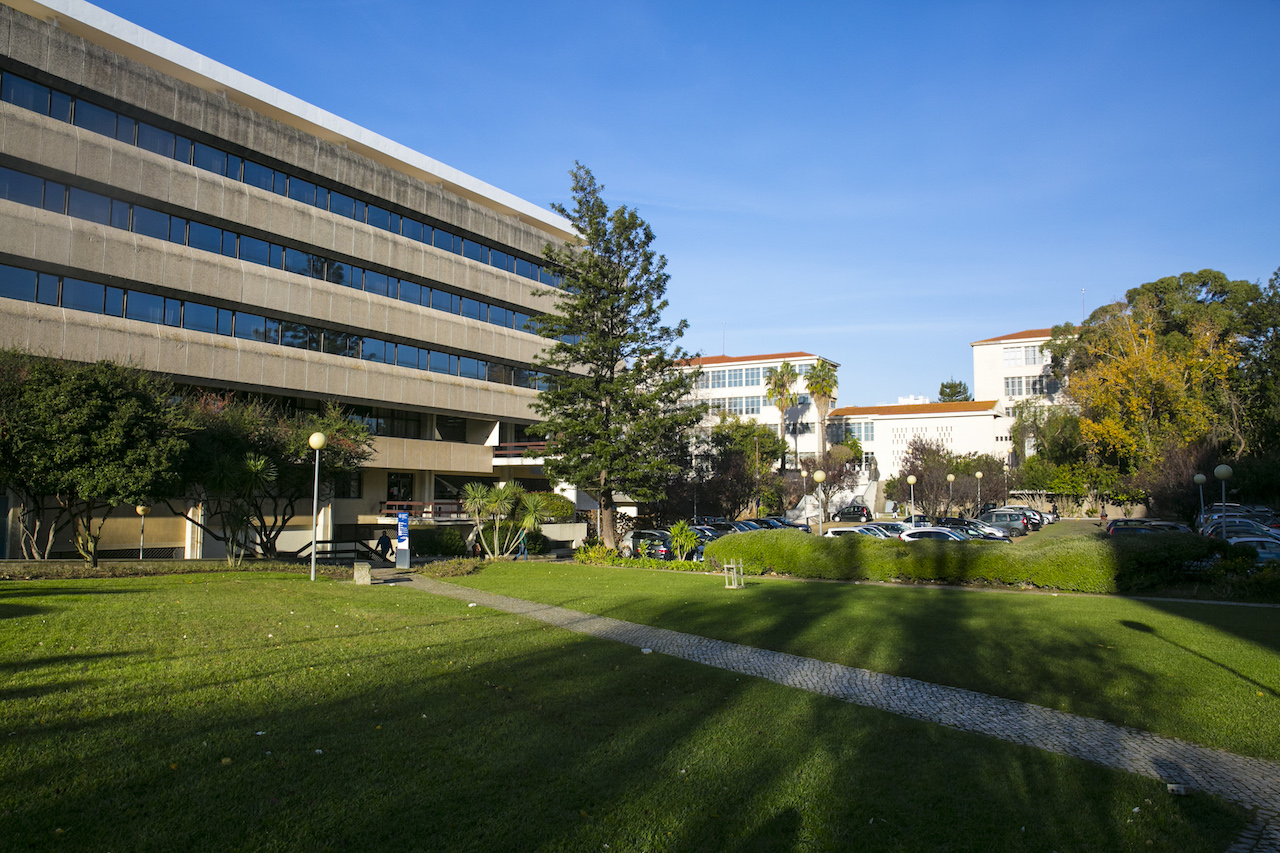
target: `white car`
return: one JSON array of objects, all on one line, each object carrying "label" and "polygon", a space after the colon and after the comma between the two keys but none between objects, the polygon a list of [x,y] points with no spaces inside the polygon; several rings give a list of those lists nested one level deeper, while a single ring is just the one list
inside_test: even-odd
[{"label": "white car", "polygon": [[849,534],[859,534],[875,538],[881,538],[885,539],[892,538],[888,533],[877,527],[865,526],[830,528],[824,534],[824,538],[834,538]]},{"label": "white car", "polygon": [[1240,536],[1227,539],[1231,544],[1246,545],[1255,548],[1258,554],[1258,562],[1280,562],[1280,541],[1267,537]]},{"label": "white car", "polygon": [[921,527],[906,530],[898,535],[901,540],[910,542],[928,540],[963,541],[968,541],[968,538],[952,529],[941,527]]}]

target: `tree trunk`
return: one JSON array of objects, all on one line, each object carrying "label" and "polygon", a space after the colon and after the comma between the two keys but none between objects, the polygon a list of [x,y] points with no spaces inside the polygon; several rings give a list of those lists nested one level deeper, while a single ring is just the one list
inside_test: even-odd
[{"label": "tree trunk", "polygon": [[613,498],[613,493],[611,489],[601,489],[599,502],[600,508],[600,533],[603,544],[606,548],[617,549],[616,520],[616,505]]}]

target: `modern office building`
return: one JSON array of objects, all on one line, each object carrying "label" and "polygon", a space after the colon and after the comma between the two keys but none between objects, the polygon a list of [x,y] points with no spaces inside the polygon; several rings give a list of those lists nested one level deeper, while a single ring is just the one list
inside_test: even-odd
[{"label": "modern office building", "polygon": [[[541,377],[532,364],[545,342],[530,330],[529,317],[548,310],[559,278],[539,260],[545,244],[573,239],[569,221],[79,0],[4,0],[0,8],[0,345],[75,361],[114,360],[168,376],[182,386],[270,394],[304,410],[333,398],[364,416],[376,435],[375,458],[358,482],[332,500],[321,515],[322,538],[362,537],[388,521],[386,502],[443,522],[457,515],[452,499],[465,480],[518,478],[538,484],[542,469],[516,456]],[[210,555],[194,525],[156,513],[147,524],[148,545],[172,547],[190,556]],[[309,539],[310,517],[303,516],[280,543],[294,548]],[[109,533],[103,548],[122,547]]]},{"label": "modern office building", "polygon": [[778,408],[767,400],[765,382],[769,370],[778,368],[787,361],[796,369],[799,378],[792,387],[799,401],[797,406],[787,410],[785,417],[785,432],[790,451],[789,458],[797,452],[801,459],[812,458],[820,452],[818,412],[808,393],[805,378],[808,371],[820,361],[826,361],[838,370],[839,364],[804,351],[743,356],[705,356],[691,359],[683,365],[686,370],[701,369],[691,400],[710,404],[704,426],[711,427],[723,411],[770,426],[776,433],[783,420]]}]

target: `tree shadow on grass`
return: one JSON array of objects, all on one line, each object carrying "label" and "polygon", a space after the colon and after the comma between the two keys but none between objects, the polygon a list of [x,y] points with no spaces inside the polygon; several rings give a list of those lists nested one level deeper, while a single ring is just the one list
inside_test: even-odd
[{"label": "tree shadow on grass", "polygon": [[[366,590],[360,600],[371,615],[360,628],[286,647],[246,651],[236,678],[196,671],[184,686],[176,676],[128,684],[133,701],[84,723],[84,710],[116,695],[112,683],[20,711],[47,721],[26,733],[21,756],[0,750],[0,799],[14,846],[49,846],[56,840],[84,849],[583,850],[875,850],[1222,849],[1241,823],[1240,813],[1201,796],[1141,803],[1159,789],[1153,782],[660,655],[407,590]],[[779,626],[760,628],[783,636],[791,618],[779,613]]]}]

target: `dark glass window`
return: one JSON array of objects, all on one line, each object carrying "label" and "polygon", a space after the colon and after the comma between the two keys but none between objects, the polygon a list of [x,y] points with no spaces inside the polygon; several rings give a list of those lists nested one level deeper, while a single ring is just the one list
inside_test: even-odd
[{"label": "dark glass window", "polygon": [[215,253],[221,252],[223,234],[222,229],[193,221],[189,223],[188,236],[188,245],[194,248]]},{"label": "dark glass window", "polygon": [[62,307],[70,309],[91,312],[97,314],[104,314],[105,289],[103,285],[84,281],[72,278],[64,278],[62,292]]},{"label": "dark glass window", "polygon": [[489,261],[490,265],[502,269],[509,271],[511,270],[511,258],[505,253],[492,248],[489,253]]},{"label": "dark glass window", "polygon": [[361,350],[361,359],[379,362],[386,362],[386,343],[378,339],[369,337],[365,337],[362,341]]},{"label": "dark glass window", "polygon": [[457,358],[446,353],[435,351],[430,351],[429,370],[432,372],[451,375],[456,372],[454,361]]},{"label": "dark glass window", "polygon": [[414,220],[405,217],[402,224],[402,234],[406,237],[421,242],[423,241],[423,224]]},{"label": "dark glass window", "polygon": [[14,104],[20,107],[45,115],[49,114],[50,96],[50,91],[47,87],[24,79],[10,73],[5,73],[0,84],[0,99]]},{"label": "dark glass window", "polygon": [[58,276],[45,273],[40,273],[37,280],[36,301],[47,305],[57,305],[59,301],[59,280]]},{"label": "dark glass window", "polygon": [[37,177],[21,173],[11,169],[0,167],[0,197],[22,204],[35,207],[42,207],[44,192],[44,181]]},{"label": "dark glass window", "polygon": [[507,365],[491,362],[487,363],[487,372],[486,377],[489,382],[504,384],[508,385],[512,384],[512,369]]},{"label": "dark glass window", "polygon": [[261,340],[267,343],[276,344],[280,344],[280,321],[269,318],[265,318]]},{"label": "dark glass window", "polygon": [[220,175],[226,175],[227,155],[223,152],[202,143],[197,142],[194,146],[194,152],[192,164],[199,168],[213,172]]},{"label": "dark glass window", "polygon": [[533,373],[527,369],[518,367],[513,369],[513,384],[518,387],[527,388],[533,387]]},{"label": "dark glass window", "polygon": [[224,231],[222,243],[222,255],[233,258],[238,257],[237,240],[238,235],[235,232],[229,231]]},{"label": "dark glass window", "polygon": [[510,313],[507,309],[496,306],[490,306],[488,321],[492,324],[509,327],[510,325]]},{"label": "dark glass window", "polygon": [[130,144],[134,144],[137,123],[134,119],[122,115],[118,115],[115,136],[117,140]]},{"label": "dark glass window", "polygon": [[138,147],[170,158],[174,157],[175,145],[175,134],[159,129],[145,123],[139,123],[137,141]]},{"label": "dark glass window", "polygon": [[113,227],[125,230],[130,230],[130,204],[116,200],[112,200],[111,205],[111,213],[110,224]]},{"label": "dark glass window", "polygon": [[219,308],[217,311],[217,333],[220,335],[231,336],[233,329],[235,312],[228,309]]},{"label": "dark glass window", "polygon": [[158,324],[162,322],[164,317],[164,298],[156,295],[143,293],[136,291],[129,291],[127,299],[125,316],[130,319]]},{"label": "dark glass window", "polygon": [[186,240],[186,230],[187,220],[172,215],[170,218],[169,241],[180,244],[185,244]]},{"label": "dark glass window", "polygon": [[481,303],[471,298],[463,297],[461,300],[461,305],[460,310],[461,316],[476,319],[481,319]]},{"label": "dark glass window", "polygon": [[275,244],[270,244],[270,251],[269,266],[279,269],[283,268],[283,247]]},{"label": "dark glass window", "polygon": [[235,313],[234,336],[240,339],[260,341],[264,339],[266,331],[265,317],[238,311]]},{"label": "dark glass window", "polygon": [[73,123],[77,126],[96,133],[114,137],[116,128],[116,114],[112,111],[103,108],[83,100],[76,100],[73,118]]},{"label": "dark glass window", "polygon": [[288,180],[288,197],[300,202],[310,205],[314,205],[316,197],[316,185],[310,182],[296,177],[293,177]]},{"label": "dark glass window", "polygon": [[274,177],[274,171],[268,167],[251,161],[245,161],[243,169],[243,182],[267,190],[272,190]]},{"label": "dark glass window", "polygon": [[535,278],[534,271],[534,265],[530,262],[524,259],[516,258],[514,262],[515,264],[515,273],[520,276],[527,278]]},{"label": "dark glass window", "polygon": [[0,265],[0,297],[30,302],[35,300],[37,275],[34,271],[22,269],[5,265]]},{"label": "dark glass window", "polygon": [[459,313],[460,309],[460,296],[439,290],[433,289],[431,307],[434,309],[449,312],[455,314]]},{"label": "dark glass window", "polygon": [[358,200],[354,200],[354,210],[352,218],[363,223],[366,219],[367,215],[367,206],[365,202]]},{"label": "dark glass window", "polygon": [[289,248],[285,250],[283,268],[287,271],[303,276],[316,277],[313,272],[323,272],[323,264],[321,259],[308,253],[295,249]]},{"label": "dark glass window", "polygon": [[355,358],[359,357],[360,337],[349,333],[327,331],[323,333],[322,348],[324,352],[342,356]]},{"label": "dark glass window", "polygon": [[51,102],[49,114],[52,118],[68,123],[71,121],[72,109],[72,98],[68,95],[54,90],[51,94]]},{"label": "dark glass window", "polygon": [[436,423],[436,433],[438,440],[461,443],[466,443],[466,418],[438,415],[435,419]]},{"label": "dark glass window", "polygon": [[106,300],[105,313],[111,316],[122,317],[124,313],[125,290],[115,287],[106,287],[105,292]]},{"label": "dark glass window", "polygon": [[399,214],[394,213],[390,213],[390,220],[387,229],[394,233],[399,234],[401,230],[401,223],[402,219]]},{"label": "dark glass window", "polygon": [[326,280],[342,285],[347,283],[348,276],[346,267],[341,263],[330,261],[326,266]]},{"label": "dark glass window", "polygon": [[538,279],[542,284],[549,285],[555,285],[553,274],[551,270],[545,267],[540,267],[538,271]]},{"label": "dark glass window", "polygon": [[385,296],[388,292],[388,277],[383,273],[367,270],[364,279],[364,288],[367,292]]},{"label": "dark glass window", "polygon": [[336,191],[332,191],[329,195],[329,208],[333,213],[350,218],[354,217],[354,199]]},{"label": "dark glass window", "polygon": [[231,179],[237,181],[241,180],[243,161],[240,157],[228,154],[227,159],[227,165],[226,176]]},{"label": "dark glass window", "polygon": [[472,240],[463,240],[463,247],[462,254],[467,258],[478,261],[483,261],[484,247]]},{"label": "dark glass window", "polygon": [[421,286],[413,282],[402,280],[399,283],[399,292],[398,296],[400,300],[416,304],[420,304],[421,300]]},{"label": "dark glass window", "polygon": [[65,213],[66,194],[67,186],[53,181],[45,181],[44,196],[44,201],[43,205],[44,209],[57,213]]},{"label": "dark glass window", "polygon": [[68,215],[77,218],[104,224],[110,224],[111,201],[108,197],[71,186],[68,196]]},{"label": "dark glass window", "polygon": [[323,187],[317,187],[315,205],[316,206],[322,209],[328,210],[328,200],[329,190]]},{"label": "dark glass window", "polygon": [[164,324],[169,326],[178,327],[182,326],[182,301],[170,298],[165,298],[164,303]]},{"label": "dark glass window", "polygon": [[[403,344],[395,345],[395,363],[399,366],[406,367],[417,368],[419,359],[419,348]],[[388,355],[390,351],[392,345],[388,344]]]},{"label": "dark glass window", "polygon": [[531,320],[529,315],[518,312],[511,312],[511,327],[518,330],[525,331],[532,331]]},{"label": "dark glass window", "polygon": [[316,351],[320,350],[321,336],[320,331],[304,324],[281,321],[280,326],[280,340],[283,345],[295,348]]},{"label": "dark glass window", "polygon": [[389,211],[374,205],[368,205],[368,217],[367,222],[371,226],[383,229],[389,229],[391,215]]},{"label": "dark glass window", "polygon": [[462,377],[471,378],[482,378],[481,367],[481,362],[477,359],[469,357],[460,356],[458,359],[458,375]]},{"label": "dark glass window", "polygon": [[212,334],[217,333],[217,319],[218,309],[210,306],[187,302],[183,316],[183,328]]},{"label": "dark glass window", "polygon": [[165,240],[169,239],[170,216],[166,214],[135,204],[132,209],[132,223],[134,233],[159,239]]},{"label": "dark glass window", "polygon": [[247,236],[241,235],[239,239],[239,257],[249,262],[262,265],[268,265],[270,260],[270,244],[263,240]]},{"label": "dark glass window", "polygon": [[180,162],[189,164],[191,160],[191,154],[192,144],[191,140],[181,136],[175,136],[175,146],[174,159]]}]

